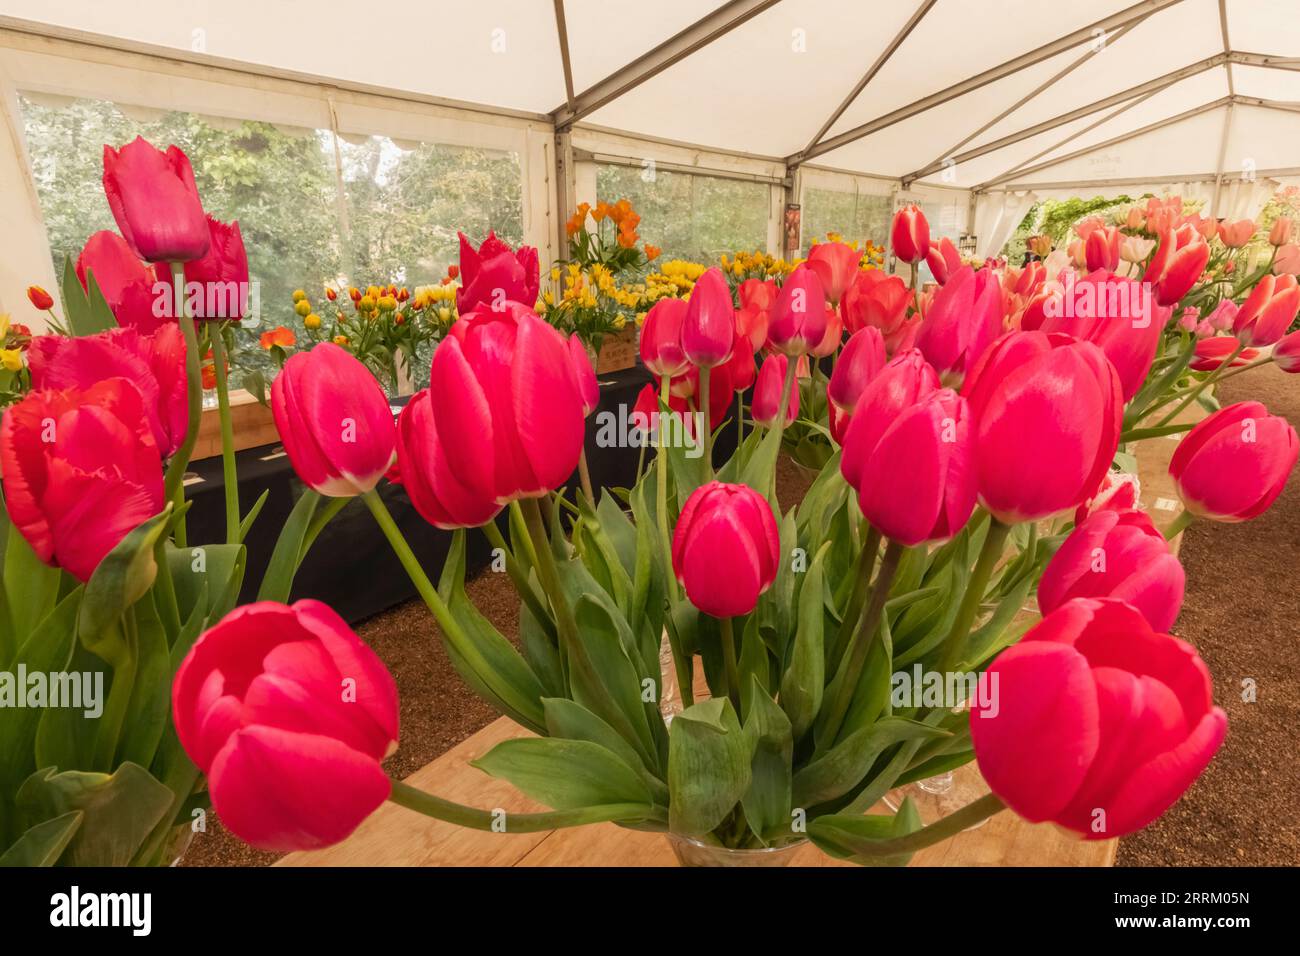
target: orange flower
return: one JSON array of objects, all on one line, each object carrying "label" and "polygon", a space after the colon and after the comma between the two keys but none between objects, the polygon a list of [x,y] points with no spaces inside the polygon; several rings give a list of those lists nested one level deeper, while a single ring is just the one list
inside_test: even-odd
[{"label": "orange flower", "polygon": [[633,232],[626,232],[620,229],[617,237],[617,241],[620,246],[627,249],[633,248],[637,242],[638,236]]},{"label": "orange flower", "polygon": [[592,218],[598,223],[602,221],[608,216],[612,214],[611,208],[605,201],[598,201],[595,208],[594,212],[592,212]]},{"label": "orange flower", "polygon": [[327,287],[325,291],[326,296],[329,301],[335,301],[337,297],[337,293],[334,289]]},{"label": "orange flower", "polygon": [[647,261],[652,261],[657,258],[658,258],[662,250],[658,247],[647,243],[644,248]]},{"label": "orange flower", "polygon": [[260,339],[261,347],[268,350],[275,346],[279,346],[284,348],[293,347],[296,343],[296,337],[293,331],[283,326],[279,326],[272,330],[261,334]]},{"label": "orange flower", "polygon": [[52,309],[54,301],[47,291],[37,285],[32,285],[27,288],[27,296],[34,307],[42,311],[46,311]]}]

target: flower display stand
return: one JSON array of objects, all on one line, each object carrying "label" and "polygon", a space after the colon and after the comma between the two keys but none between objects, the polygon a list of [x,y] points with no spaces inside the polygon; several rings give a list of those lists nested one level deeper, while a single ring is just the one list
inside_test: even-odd
[{"label": "flower display stand", "polygon": [[[261,403],[248,390],[236,389],[230,392],[231,417],[234,433],[234,447],[236,451],[276,443],[280,440],[270,407]],[[203,409],[198,438],[190,461],[196,461],[221,455],[222,447],[218,409],[214,407]]]}]

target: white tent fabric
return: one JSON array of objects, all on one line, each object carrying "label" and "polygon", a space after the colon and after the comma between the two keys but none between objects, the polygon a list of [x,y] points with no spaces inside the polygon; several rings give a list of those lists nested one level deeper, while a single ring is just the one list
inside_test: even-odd
[{"label": "white tent fabric", "polygon": [[[1255,211],[1272,184],[1300,180],[1300,6],[1293,0],[894,0],[870,5],[850,0],[534,0],[386,0],[361,10],[330,0],[181,0],[154,6],[86,0],[0,0],[0,74],[7,120],[0,132],[0,169],[7,185],[22,178],[23,144],[13,117],[15,91],[107,98],[144,109],[186,109],[309,129],[334,127],[341,136],[379,132],[398,139],[494,144],[525,156],[528,237],[556,256],[567,205],[593,197],[592,154],[670,162],[707,174],[755,176],[773,186],[771,246],[779,244],[781,208],[817,177],[857,193],[886,188],[896,197],[919,196],[954,210],[956,230],[979,233],[979,249],[987,252],[1026,197],[1142,191],[1205,193],[1216,215]],[[0,212],[20,218],[32,206],[23,189],[7,190]],[[13,296],[5,256],[0,258],[0,300]]]}]

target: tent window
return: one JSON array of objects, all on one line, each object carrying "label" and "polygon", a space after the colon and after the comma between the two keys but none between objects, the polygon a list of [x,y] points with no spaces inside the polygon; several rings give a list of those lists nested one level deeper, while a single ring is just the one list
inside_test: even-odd
[{"label": "tent window", "polygon": [[683,258],[707,263],[715,261],[722,253],[740,250],[762,250],[766,249],[770,192],[766,184],[672,171],[650,171],[642,168],[597,164],[597,198],[611,203],[626,197],[641,217],[639,230],[644,240],[661,248],[666,258]]},{"label": "tent window", "polygon": [[881,247],[889,243],[889,218],[892,212],[889,197],[860,193],[842,192],[836,189],[821,189],[806,187],[803,191],[803,250],[806,255],[813,243],[824,241],[828,232],[837,233],[847,241],[861,244],[872,242]]}]

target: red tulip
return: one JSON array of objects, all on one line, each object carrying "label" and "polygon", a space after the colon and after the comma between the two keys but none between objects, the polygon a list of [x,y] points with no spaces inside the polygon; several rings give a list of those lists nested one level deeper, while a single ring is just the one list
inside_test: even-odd
[{"label": "red tulip", "polygon": [[1121,257],[1121,246],[1124,236],[1116,227],[1100,226],[1089,232],[1085,240],[1085,255],[1086,267],[1091,273],[1100,270],[1112,273],[1119,268]]},{"label": "red tulip", "polygon": [[161,511],[164,505],[162,466],[139,390],[125,378],[109,377],[86,389],[34,390],[5,411],[0,428],[0,470],[4,477],[5,506],[10,520],[42,562],[62,568],[80,581],[87,581],[102,559],[132,530]]},{"label": "red tulip", "polygon": [[1243,366],[1254,360],[1260,354],[1258,349],[1246,348],[1237,351],[1241,343],[1236,338],[1229,336],[1211,336],[1201,339],[1196,343],[1194,357],[1190,364],[1191,369],[1197,371],[1212,371],[1219,368],[1233,353],[1237,353],[1230,367]]},{"label": "red tulip", "polygon": [[754,350],[750,346],[749,339],[737,330],[731,358],[725,365],[733,392],[744,392],[755,384],[757,373]]},{"label": "red tulip", "polygon": [[916,336],[915,345],[939,373],[959,380],[995,338],[1002,334],[1003,318],[1001,290],[992,270],[982,269],[977,273],[968,266],[961,266],[937,292],[925,312]]},{"label": "red tulip", "polygon": [[599,404],[599,385],[586,348],[580,336],[575,332],[568,339],[568,348],[581,400],[584,417],[589,416]]},{"label": "red tulip", "polygon": [[899,276],[890,276],[879,270],[868,270],[859,273],[841,301],[841,313],[846,330],[851,334],[867,326],[877,327],[884,337],[887,348],[892,350],[903,347],[897,344],[905,327],[908,306],[911,295],[906,283]]},{"label": "red tulip", "polygon": [[184,269],[186,284],[196,283],[201,286],[202,295],[193,297],[191,313],[194,318],[217,320],[241,320],[246,313],[249,282],[249,267],[239,223],[235,221],[226,224],[208,215],[207,220],[210,237],[209,249],[205,255],[186,264]]},{"label": "red tulip", "polygon": [[681,328],[681,344],[688,360],[697,367],[712,368],[730,359],[736,333],[734,309],[728,284],[717,267],[712,267],[704,272],[692,288]]},{"label": "red tulip", "polygon": [[379,762],[396,749],[399,723],[397,685],[378,657],[331,608],[315,600],[303,600],[288,606],[267,600],[237,608],[199,637],[177,670],[172,687],[172,712],[177,735],[187,754],[206,775],[213,807],[225,826],[250,845],[271,851],[311,850],[341,841],[389,797],[391,785]]},{"label": "red tulip", "polygon": [[54,300],[45,289],[40,286],[32,285],[27,288],[27,296],[32,305],[39,311],[47,311],[53,308]]},{"label": "red tulip", "polygon": [[901,208],[896,212],[892,223],[891,236],[892,249],[898,260],[915,265],[925,258],[930,249],[930,229],[926,217],[917,205],[911,204]]},{"label": "red tulip", "polygon": [[858,271],[861,255],[857,250],[842,242],[827,242],[812,244],[807,259],[808,265],[817,275],[820,280],[828,301],[837,307]]},{"label": "red tulip", "polygon": [[[79,256],[76,265],[76,274],[83,287],[88,290],[88,274],[92,275],[120,326],[131,326],[145,334],[154,332],[172,312],[170,291],[163,291],[161,302],[155,295],[155,285],[159,280],[153,267],[145,265],[122,237],[112,231],[102,230],[91,235]],[[171,286],[170,277],[166,277],[167,289]]]},{"label": "red tulip", "polygon": [[323,496],[346,497],[372,491],[395,458],[395,433],[389,401],[372,375],[360,361],[334,343],[322,343],[307,351],[300,351],[290,357],[272,384],[272,408],[276,426],[290,461],[301,480]]},{"label": "red tulip", "polygon": [[105,145],[103,156],[103,184],[107,200],[121,235],[141,259],[153,262],[183,262],[200,258],[208,252],[210,240],[209,230],[188,157],[176,146],[170,145],[164,153],[139,136],[118,150]]},{"label": "red tulip", "polygon": [[1158,305],[1175,305],[1192,287],[1204,272],[1210,253],[1208,243],[1192,224],[1185,224],[1176,230],[1168,229],[1163,232],[1158,246],[1143,277],[1143,281],[1152,283]]},{"label": "red tulip", "polygon": [[[564,336],[527,308],[520,305],[501,313],[490,311],[463,313],[436,351],[441,351],[451,339],[457,340],[470,373],[479,382],[492,421],[494,492],[497,502],[503,504],[520,497],[540,497],[561,486],[573,474],[583,448],[585,433],[582,399]],[[462,388],[463,371],[455,376],[431,376],[429,392],[437,410],[440,434],[443,429],[443,410],[463,411],[466,422],[479,420],[483,410],[468,407],[478,400]],[[452,467],[461,467],[457,458],[450,458]]]},{"label": "red tulip", "polygon": [[870,449],[858,442],[868,434],[851,426],[844,444],[844,460],[857,459],[852,469],[857,478],[853,483],[864,518],[886,537],[907,546],[950,538],[964,527],[974,509],[976,494],[971,458],[972,448],[969,413],[965,400],[949,389],[932,392],[901,412]]},{"label": "red tulip", "polygon": [[89,336],[69,337],[51,335],[34,337],[30,342],[29,363],[33,389],[90,389],[96,382],[111,376],[126,378],[135,385],[143,401],[143,409],[156,447],[164,458],[172,455],[185,439],[188,423],[187,384],[184,341],[178,327],[174,324],[159,327],[153,335],[142,335],[134,328],[115,328]]},{"label": "red tulip", "polygon": [[699,610],[718,618],[727,618],[747,614],[753,611],[761,594],[774,582],[780,558],[780,541],[776,522],[770,504],[749,486],[712,481],[696,489],[686,500],[677,523],[672,542],[672,564],[678,580],[684,585],[687,597]]},{"label": "red tulip", "polygon": [[953,273],[962,268],[960,255],[957,249],[947,237],[941,237],[938,242],[931,242],[926,257],[926,262],[936,282],[944,286]]},{"label": "red tulip", "polygon": [[771,308],[775,305],[778,291],[774,280],[747,279],[740,283],[738,290],[740,307],[736,312],[736,323],[739,333],[748,340],[752,352],[762,348],[766,341]]},{"label": "red tulip", "polygon": [[805,263],[795,268],[783,283],[776,303],[772,311],[768,331],[768,344],[772,348],[787,355],[796,356],[807,353],[823,341],[827,328],[825,296],[821,282],[816,273]]},{"label": "red tulip", "polygon": [[1132,399],[1143,386],[1154,359],[1170,313],[1168,308],[1154,305],[1149,294],[1138,281],[1102,271],[1095,271],[1082,278],[1069,277],[1064,284],[1062,297],[1044,303],[1044,317],[1038,328],[1044,332],[1064,332],[1099,345],[1119,374],[1124,401]]},{"label": "red tulip", "polygon": [[1173,454],[1169,469],[1186,509],[1196,516],[1226,522],[1237,522],[1252,519],[1268,509],[1281,492],[1300,454],[1296,431],[1285,419],[1271,415],[1260,402],[1246,401],[1225,407],[1197,424],[1182,440]]},{"label": "red tulip", "polygon": [[[850,485],[856,487],[862,482],[862,470],[884,433],[904,411],[940,388],[939,376],[917,349],[910,349],[897,354],[862,390],[850,423],[841,443],[846,449],[841,462],[841,472]],[[852,445],[853,453],[848,450]]]},{"label": "red tulip", "polygon": [[[759,370],[752,400],[751,414],[756,422],[766,427],[772,427],[776,422],[780,409],[781,400],[788,368],[788,357],[779,353],[767,356]],[[785,426],[789,425],[797,418],[799,410],[800,392],[797,383],[792,389],[786,412]]]},{"label": "red tulip", "polygon": [[[843,323],[837,310],[828,304],[825,308],[825,331],[819,343],[810,350],[808,355],[816,359],[825,358],[835,353],[840,347],[843,342]],[[807,360],[807,356],[800,356],[802,378],[802,366]]]},{"label": "red tulip", "polygon": [[1122,391],[1116,371],[1099,347],[1061,333],[1011,332],[991,344],[966,379],[962,394],[968,399],[975,424],[975,459],[980,500],[994,516],[1005,523],[1040,519],[1080,505],[1099,485],[1117,451],[1123,412]]},{"label": "red tulip", "polygon": [[1089,516],[1103,510],[1123,511],[1138,508],[1140,486],[1138,475],[1108,471],[1094,494],[1076,509],[1074,520],[1076,525],[1082,524]]},{"label": "red tulip", "polygon": [[887,361],[883,337],[876,327],[865,327],[851,336],[836,362],[828,384],[828,397],[831,403],[851,414],[856,407],[864,389],[883,369]]},{"label": "red tulip", "polygon": [[463,286],[456,292],[458,312],[462,315],[477,309],[487,309],[497,312],[505,311],[506,302],[517,302],[531,309],[535,306],[540,285],[538,254],[535,248],[526,245],[514,250],[491,232],[476,251],[464,234],[458,233],[460,245],[460,273]]},{"label": "red tulip", "polygon": [[1295,373],[1300,372],[1300,329],[1283,337],[1275,346],[1272,353],[1272,359],[1279,369],[1288,373]]},{"label": "red tulip", "polygon": [[1041,261],[1032,261],[1026,265],[1017,277],[1014,285],[1011,290],[1017,295],[1027,298],[1033,297],[1043,285],[1047,278],[1046,268]]},{"label": "red tulip", "polygon": [[1038,589],[1038,603],[1041,614],[1047,615],[1073,598],[1114,598],[1124,601],[1141,612],[1153,629],[1166,632],[1177,618],[1184,595],[1184,571],[1178,560],[1170,551],[1167,542],[1145,513],[1135,510],[1104,510],[1097,512],[1078,525],[1062,544],[1044,570]]},{"label": "red tulip", "polygon": [[690,363],[682,346],[682,328],[688,306],[684,300],[664,298],[654,304],[646,315],[640,334],[640,353],[646,368],[659,377],[674,377],[683,373]]},{"label": "red tulip", "polygon": [[1248,219],[1233,222],[1218,222],[1218,236],[1225,246],[1232,248],[1239,248],[1247,244],[1253,236],[1255,229],[1255,223]]},{"label": "red tulip", "polygon": [[[698,410],[699,390],[699,368],[690,365],[686,372],[671,381],[669,405],[671,410],[683,415],[688,434],[694,434],[694,418],[689,413]],[[730,411],[734,389],[731,373],[731,363],[729,362],[712,370],[710,380],[709,409],[709,428],[715,431]]]},{"label": "red tulip", "polygon": [[1237,312],[1234,322],[1234,332],[1242,344],[1249,346],[1267,346],[1275,343],[1284,335],[1300,309],[1300,285],[1294,275],[1264,275]]},{"label": "red tulip", "polygon": [[1191,644],[1152,629],[1139,612],[1120,601],[1079,599],[1065,604],[1033,627],[1017,644],[1000,653],[981,678],[980,693],[971,711],[970,730],[980,772],[995,795],[1029,822],[1052,821],[1089,839],[1119,838],[1147,826],[1174,803],[1206,767],[1226,735],[1226,714],[1213,705],[1211,675]]}]

